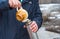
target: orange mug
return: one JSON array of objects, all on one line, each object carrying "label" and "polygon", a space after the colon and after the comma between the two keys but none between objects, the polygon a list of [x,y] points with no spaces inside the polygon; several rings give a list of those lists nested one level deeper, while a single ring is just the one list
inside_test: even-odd
[{"label": "orange mug", "polygon": [[23,21],[27,19],[28,17],[28,12],[24,9],[21,7],[18,11],[18,9],[17,7],[16,18],[17,20],[22,22]]}]

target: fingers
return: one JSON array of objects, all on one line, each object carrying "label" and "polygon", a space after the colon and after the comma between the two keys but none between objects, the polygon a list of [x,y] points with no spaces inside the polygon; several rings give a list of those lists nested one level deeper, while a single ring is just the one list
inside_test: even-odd
[{"label": "fingers", "polygon": [[16,7],[20,8],[21,4],[19,0],[9,0],[9,3],[10,7],[14,8],[18,8]]},{"label": "fingers", "polygon": [[18,3],[18,8],[21,8],[21,4],[19,0]]},{"label": "fingers", "polygon": [[16,1],[12,0],[12,7],[15,8],[19,5],[18,4],[16,0],[14,0]]},{"label": "fingers", "polygon": [[12,5],[12,1],[10,0],[9,1],[10,8]]},{"label": "fingers", "polygon": [[33,21],[30,25],[30,30],[31,28],[32,32],[37,32],[38,28],[38,27],[35,21]]},{"label": "fingers", "polygon": [[[32,32],[37,32],[38,31],[38,27],[35,21],[33,21],[29,26]],[[26,28],[28,27],[24,25],[24,28]]]}]

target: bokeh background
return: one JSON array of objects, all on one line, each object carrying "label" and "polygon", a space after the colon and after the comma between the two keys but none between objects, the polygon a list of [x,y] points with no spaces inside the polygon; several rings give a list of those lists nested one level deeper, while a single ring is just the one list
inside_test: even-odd
[{"label": "bokeh background", "polygon": [[54,3],[60,3],[60,0],[39,0],[40,5],[41,4],[45,4]]},{"label": "bokeh background", "polygon": [[[42,12],[43,22],[42,26],[37,33],[38,34],[38,39],[56,39],[60,39],[60,0],[39,0],[39,4],[41,12]],[[35,35],[33,36],[37,37]],[[37,39],[37,38],[34,38],[36,39]]]}]

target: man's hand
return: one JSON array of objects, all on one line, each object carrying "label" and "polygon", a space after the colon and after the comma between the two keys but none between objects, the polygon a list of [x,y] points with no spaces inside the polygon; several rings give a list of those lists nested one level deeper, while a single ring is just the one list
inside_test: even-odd
[{"label": "man's hand", "polygon": [[[38,26],[36,22],[34,21],[30,24],[30,28],[32,32],[37,32],[38,30]],[[26,28],[26,26],[23,27]]]},{"label": "man's hand", "polygon": [[9,3],[10,7],[14,8],[18,8],[16,7],[20,8],[21,6],[21,4],[19,0],[9,0]]}]

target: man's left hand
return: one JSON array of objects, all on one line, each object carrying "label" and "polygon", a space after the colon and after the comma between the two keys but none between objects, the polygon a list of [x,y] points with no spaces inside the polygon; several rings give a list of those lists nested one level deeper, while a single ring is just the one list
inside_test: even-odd
[{"label": "man's left hand", "polygon": [[[38,30],[38,26],[36,22],[34,21],[30,24],[30,28],[32,32],[37,32]],[[26,28],[26,26],[23,27]]]}]

